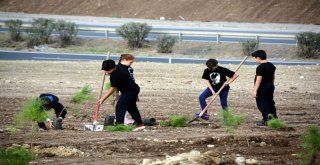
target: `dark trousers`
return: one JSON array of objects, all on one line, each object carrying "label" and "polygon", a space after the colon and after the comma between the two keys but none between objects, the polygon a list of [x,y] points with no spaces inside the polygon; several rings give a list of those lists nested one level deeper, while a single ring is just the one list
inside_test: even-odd
[{"label": "dark trousers", "polygon": [[[52,107],[54,110],[55,114],[57,118],[60,117],[62,117],[64,119],[67,113],[67,111],[62,104],[58,102],[59,103],[55,103]],[[47,129],[45,123],[43,122],[38,122],[38,124],[39,128],[46,129]]]},{"label": "dark trousers", "polygon": [[128,111],[132,118],[133,120],[134,118],[135,122],[137,125],[142,124],[142,121],[141,116],[136,104],[138,96],[138,94],[137,92],[133,92],[131,93],[122,93],[117,103],[116,108],[116,124],[124,124],[124,120],[126,111]]},{"label": "dark trousers", "polygon": [[[207,106],[206,99],[211,96],[213,95],[210,89],[208,88],[206,89],[200,94],[199,99],[200,105],[202,110]],[[227,99],[228,97],[229,89],[225,89],[223,90],[219,93],[220,103],[221,106],[223,110],[226,110],[228,107]]]},{"label": "dark trousers", "polygon": [[273,97],[275,88],[273,83],[269,82],[271,83],[261,84],[257,92],[256,103],[259,110],[262,114],[263,120],[266,121],[268,120],[268,115],[270,114],[274,116],[272,117],[277,117],[275,103]]}]

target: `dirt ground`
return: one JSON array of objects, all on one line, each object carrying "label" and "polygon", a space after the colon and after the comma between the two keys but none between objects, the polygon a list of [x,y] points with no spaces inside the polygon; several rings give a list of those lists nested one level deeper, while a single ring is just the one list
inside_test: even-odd
[{"label": "dirt ground", "polygon": [[[254,99],[250,95],[256,66],[243,66],[239,72],[240,76],[231,86],[229,97],[229,105],[237,115],[245,116],[246,122],[233,132],[229,132],[221,123],[219,100],[215,101],[209,111],[211,115],[209,121],[198,120],[187,127],[179,128],[155,126],[148,126],[145,131],[137,132],[96,132],[84,131],[84,124],[91,124],[95,104],[93,100],[80,105],[70,103],[72,95],[86,85],[92,87],[94,94],[97,98],[102,79],[102,73],[99,69],[102,62],[59,62],[37,61],[0,61],[0,130],[0,144],[5,147],[15,144],[28,144],[33,143],[34,147],[45,149],[62,146],[80,150],[81,154],[70,156],[61,156],[57,154],[45,153],[40,154],[40,158],[31,164],[95,164],[139,164],[144,159],[165,159],[167,154],[171,156],[196,150],[202,152],[212,150],[220,154],[224,164],[234,164],[235,155],[239,154],[247,158],[252,158],[259,160],[261,164],[298,164],[299,159],[297,155],[301,150],[301,136],[310,124],[320,125],[319,103],[320,99],[319,86],[320,66],[277,66],[275,99],[279,117],[287,123],[287,129],[275,129],[255,126],[255,122],[260,120],[261,116],[256,107]],[[153,117],[158,121],[169,119],[173,115],[185,115],[192,117],[194,113],[199,111],[198,96],[204,88],[204,84],[201,79],[202,72],[205,66],[197,64],[180,64],[140,63],[134,63],[136,81],[141,86],[140,100],[138,106],[143,117]],[[19,129],[15,133],[7,130],[10,125],[14,125],[15,115],[19,113],[27,99],[38,96],[41,92],[51,92],[60,97],[62,103],[68,107],[68,113],[64,123],[65,130],[51,130],[43,132],[36,132],[31,139],[28,127]],[[109,102],[101,106],[100,117],[100,123],[106,114],[114,114],[112,107]],[[231,69],[236,69],[236,65],[223,65]],[[215,145],[210,149],[208,145]]]},{"label": "dirt ground", "polygon": [[217,21],[238,22],[271,23],[315,24],[320,24],[320,4],[319,0],[270,0],[266,1],[256,0],[179,0],[172,1],[168,0],[137,0],[133,1],[127,0],[76,0],[57,0],[53,1],[47,0],[0,0],[0,11],[7,12],[14,12],[35,13],[48,14],[73,15],[107,17],[124,18],[135,18],[160,19],[161,16],[168,20],[175,20],[198,21],[208,22]]}]

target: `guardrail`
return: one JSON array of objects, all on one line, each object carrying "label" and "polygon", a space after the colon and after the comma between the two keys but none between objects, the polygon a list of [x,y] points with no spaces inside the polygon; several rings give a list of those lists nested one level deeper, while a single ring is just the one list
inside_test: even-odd
[{"label": "guardrail", "polygon": [[[263,39],[287,40],[289,40],[295,41],[296,45],[297,43],[296,38],[294,34],[270,34],[262,33],[234,32],[223,32],[201,31],[179,30],[151,30],[150,33],[155,35],[166,34],[173,35],[178,37],[179,41],[182,41],[182,37],[184,36],[203,37],[212,37],[216,38],[215,42],[220,44],[222,36],[223,37],[228,38],[242,38],[258,40]],[[91,27],[90,27],[78,27],[79,30],[82,31],[96,32],[103,33],[105,38],[109,38],[109,34],[114,33],[116,33],[116,29],[114,28]],[[31,24],[23,24],[23,27],[31,27]],[[0,26],[4,27],[6,25],[2,22],[0,22]]]}]

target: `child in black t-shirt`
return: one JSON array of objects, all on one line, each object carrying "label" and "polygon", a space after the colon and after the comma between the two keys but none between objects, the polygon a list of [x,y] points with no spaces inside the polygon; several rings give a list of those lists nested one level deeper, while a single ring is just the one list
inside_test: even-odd
[{"label": "child in black t-shirt", "polygon": [[[228,83],[219,94],[220,99],[220,103],[222,107],[223,110],[227,110],[228,106],[227,101],[228,93],[230,88],[228,84],[232,83],[238,76],[236,73],[226,68],[222,67],[218,65],[218,61],[214,59],[208,59],[206,63],[207,68],[204,71],[202,77],[205,81],[207,88],[200,94],[199,99],[200,105],[202,110],[207,106],[206,99],[211,96],[220,89],[223,85],[225,83]],[[209,118],[207,111],[200,117],[205,120],[208,120]],[[227,82],[227,77],[231,80]],[[196,113],[197,116],[200,113]]]},{"label": "child in black t-shirt", "polygon": [[105,60],[102,64],[102,68],[106,73],[110,75],[110,80],[111,86],[105,95],[98,101],[101,105],[110,95],[118,89],[121,93],[119,99],[116,106],[116,124],[124,124],[124,121],[126,112],[127,110],[137,124],[137,128],[133,130],[136,131],[146,128],[142,122],[141,116],[136,104],[139,92],[140,92],[140,88],[135,82],[126,68],[131,65],[134,61],[134,57],[132,55],[132,59],[125,60],[122,64],[126,66],[118,65],[115,65],[115,62],[112,60]]},{"label": "child in black t-shirt", "polygon": [[254,88],[252,92],[252,96],[256,99],[256,103],[259,110],[262,114],[263,119],[262,120],[256,124],[260,126],[266,125],[267,120],[268,120],[273,117],[277,118],[275,103],[273,97],[275,88],[274,84],[275,74],[276,67],[271,63],[267,61],[267,55],[265,51],[263,50],[258,50],[252,53],[252,57],[254,57],[256,61],[259,65],[256,69],[256,73],[254,81]]}]

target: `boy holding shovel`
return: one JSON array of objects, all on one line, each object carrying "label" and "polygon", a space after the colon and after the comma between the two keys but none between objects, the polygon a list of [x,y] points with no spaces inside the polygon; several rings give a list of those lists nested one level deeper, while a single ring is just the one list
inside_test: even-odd
[{"label": "boy holding shovel", "polygon": [[[230,89],[229,84],[233,82],[238,76],[236,73],[226,68],[222,67],[218,65],[218,61],[215,59],[208,59],[206,63],[207,68],[204,71],[202,77],[204,80],[207,87],[200,95],[199,98],[200,105],[202,110],[207,107],[207,104],[206,99],[214,94],[219,91],[219,89],[225,84],[223,83],[227,83],[220,93],[219,92],[220,102],[221,106],[223,110],[227,110],[228,106],[227,101],[228,94]],[[201,118],[205,120],[209,120],[209,116],[207,112],[208,111],[205,111]],[[231,80],[227,81],[227,77],[231,78],[229,79]],[[200,113],[196,113],[197,117]]]}]

